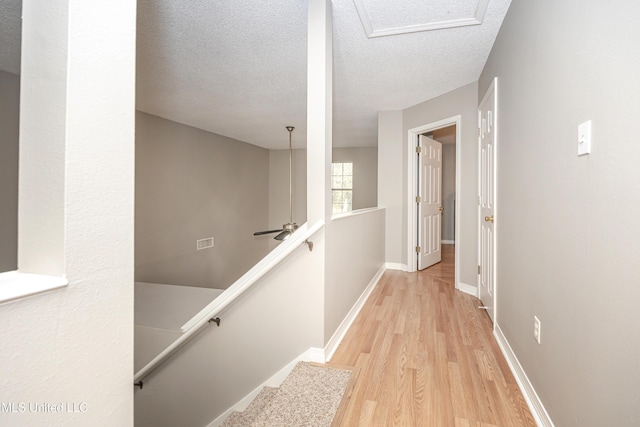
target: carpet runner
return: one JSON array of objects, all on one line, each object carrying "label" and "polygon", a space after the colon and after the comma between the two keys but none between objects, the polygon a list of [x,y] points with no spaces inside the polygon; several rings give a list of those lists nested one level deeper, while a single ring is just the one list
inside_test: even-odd
[{"label": "carpet runner", "polygon": [[221,427],[330,427],[333,421],[341,401],[349,384],[352,372],[348,370],[300,362],[295,367],[279,388],[265,387],[243,412],[233,412],[223,423]]}]

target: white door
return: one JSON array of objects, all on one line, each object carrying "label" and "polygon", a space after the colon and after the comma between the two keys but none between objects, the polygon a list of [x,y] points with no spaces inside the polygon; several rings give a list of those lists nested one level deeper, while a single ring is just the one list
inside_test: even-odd
[{"label": "white door", "polygon": [[493,322],[495,318],[496,295],[495,290],[495,268],[496,262],[495,255],[496,251],[495,240],[496,162],[496,125],[497,121],[496,108],[496,80],[494,80],[479,106],[479,140],[480,148],[479,153],[480,157],[479,214],[480,231],[479,242],[479,297]]},{"label": "white door", "polygon": [[419,156],[419,166],[418,197],[416,201],[418,206],[418,270],[424,269],[441,261],[441,225],[442,199],[442,144],[430,138],[420,135],[419,140],[420,151]]}]

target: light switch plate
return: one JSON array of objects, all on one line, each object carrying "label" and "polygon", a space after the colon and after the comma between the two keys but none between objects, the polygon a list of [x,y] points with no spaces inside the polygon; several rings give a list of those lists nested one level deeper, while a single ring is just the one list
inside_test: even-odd
[{"label": "light switch plate", "polygon": [[590,120],[583,123],[578,126],[578,156],[586,155],[591,153],[592,138],[591,125],[591,120]]}]

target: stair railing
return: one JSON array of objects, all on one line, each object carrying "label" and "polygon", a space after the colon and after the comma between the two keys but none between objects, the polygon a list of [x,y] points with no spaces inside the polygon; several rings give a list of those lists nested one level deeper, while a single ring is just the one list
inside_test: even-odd
[{"label": "stair railing", "polygon": [[214,323],[220,326],[221,321],[218,315],[255,285],[257,281],[283,261],[301,245],[306,244],[311,252],[313,248],[313,242],[307,240],[324,227],[324,221],[319,221],[309,228],[307,222],[301,226],[285,241],[273,250],[213,301],[204,308],[182,327],[183,333],[173,342],[137,372],[134,376],[134,385],[143,388],[143,378],[161,365],[164,361],[190,341],[206,325]]}]

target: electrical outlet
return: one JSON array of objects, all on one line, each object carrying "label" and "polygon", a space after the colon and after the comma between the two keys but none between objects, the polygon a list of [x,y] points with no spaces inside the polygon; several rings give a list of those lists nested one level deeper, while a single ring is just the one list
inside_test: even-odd
[{"label": "electrical outlet", "polygon": [[534,338],[539,345],[541,341],[541,323],[537,316],[534,316]]}]

